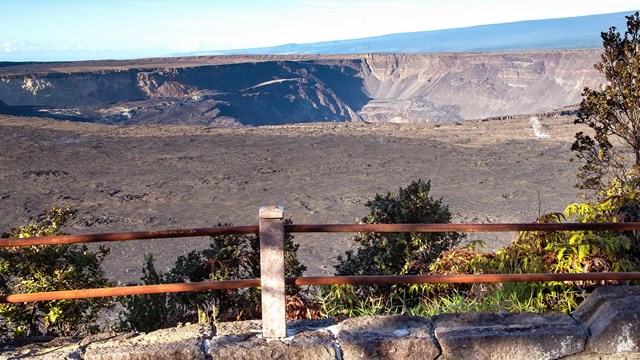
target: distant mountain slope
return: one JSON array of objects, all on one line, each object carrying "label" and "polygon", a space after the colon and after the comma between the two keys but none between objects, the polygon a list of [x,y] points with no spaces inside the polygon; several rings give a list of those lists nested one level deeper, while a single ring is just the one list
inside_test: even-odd
[{"label": "distant mountain slope", "polygon": [[442,30],[394,34],[356,39],[331,41],[303,44],[291,44],[269,47],[215,51],[205,51],[175,54],[180,56],[207,55],[261,54],[343,54],[366,53],[416,53],[449,52],[501,51],[510,50],[535,50],[597,48],[601,47],[600,33],[615,25],[620,30],[626,29],[626,21],[624,17],[633,11],[576,17],[527,21]]}]

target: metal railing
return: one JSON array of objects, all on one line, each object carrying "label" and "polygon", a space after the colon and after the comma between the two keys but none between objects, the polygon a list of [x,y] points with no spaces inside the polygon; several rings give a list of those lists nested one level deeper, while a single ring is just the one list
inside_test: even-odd
[{"label": "metal railing", "polygon": [[285,308],[285,285],[389,284],[428,283],[475,283],[561,281],[621,281],[640,280],[640,272],[616,273],[561,273],[505,274],[419,275],[396,275],[284,277],[284,239],[286,233],[355,233],[374,232],[381,233],[404,232],[489,232],[540,231],[640,231],[640,223],[523,223],[501,224],[318,224],[284,225],[284,210],[280,207],[262,207],[259,212],[259,224],[252,226],[236,226],[205,228],[76,235],[68,235],[31,238],[18,238],[0,239],[0,247],[11,247],[123,241],[238,234],[260,234],[261,278],[256,279],[233,280],[132,286],[1,295],[0,303],[10,303],[44,301],[179,292],[262,287],[263,336],[271,338],[286,337]]}]

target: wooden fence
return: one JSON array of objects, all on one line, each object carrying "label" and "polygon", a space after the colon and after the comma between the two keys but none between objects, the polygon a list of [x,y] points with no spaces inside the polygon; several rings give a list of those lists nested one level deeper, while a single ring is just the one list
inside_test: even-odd
[{"label": "wooden fence", "polygon": [[447,275],[363,276],[326,276],[285,278],[284,261],[284,239],[286,233],[351,233],[374,232],[382,233],[401,232],[486,232],[539,231],[640,231],[640,223],[563,223],[469,224],[318,224],[284,225],[284,208],[275,206],[267,206],[259,209],[258,225],[190,229],[55,236],[23,239],[19,238],[0,239],[0,247],[10,247],[103,242],[239,234],[260,234],[261,279],[234,280],[117,287],[1,295],[0,303],[29,302],[162,293],[261,287],[262,298],[263,336],[270,338],[286,338],[285,307],[285,285],[385,284],[430,283],[480,283],[554,281],[617,281],[640,280],[640,272],[618,273],[570,273],[505,274]]}]

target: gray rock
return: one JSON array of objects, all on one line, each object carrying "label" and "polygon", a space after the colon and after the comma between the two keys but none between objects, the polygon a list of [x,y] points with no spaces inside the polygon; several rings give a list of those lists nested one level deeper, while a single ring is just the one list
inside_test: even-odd
[{"label": "gray rock", "polygon": [[347,319],[339,324],[338,340],[345,360],[354,359],[434,359],[441,353],[432,334],[433,325],[429,320],[417,317],[401,316],[384,316],[380,317],[363,317]]},{"label": "gray rock", "polygon": [[307,360],[320,359],[333,360],[337,358],[336,355],[335,341],[334,336],[327,331],[317,330],[319,331],[305,331],[295,335],[289,345],[287,357],[289,359],[296,359]]},{"label": "gray rock", "polygon": [[215,335],[218,336],[231,334],[235,335],[249,333],[253,333],[258,334],[262,332],[262,320],[246,320],[244,321],[226,322],[216,323],[216,331]]},{"label": "gray rock", "polygon": [[74,359],[81,360],[81,350],[79,346],[75,345],[69,345],[67,346],[55,346],[44,348],[35,347],[31,346],[27,347],[23,347],[9,351],[4,352],[0,352],[0,359],[2,360],[36,358],[44,360],[61,360]]},{"label": "gray rock", "polygon": [[586,323],[589,328],[591,335],[587,343],[587,349],[592,352],[601,354],[620,353],[640,353],[640,296],[629,296],[631,297],[620,298],[607,301],[599,307]]},{"label": "gray rock", "polygon": [[243,334],[229,334],[218,336],[211,340],[208,346],[205,346],[208,355],[215,359],[245,359],[249,360],[268,359],[287,359],[287,344],[280,340],[274,340],[268,341],[255,332],[248,332]]},{"label": "gray rock", "polygon": [[336,359],[336,344],[334,335],[328,328],[335,325],[335,321],[330,320],[302,320],[293,322],[287,325],[287,334],[293,337],[289,343],[288,356],[289,359]]},{"label": "gray rock", "polygon": [[335,321],[332,319],[325,319],[321,320],[299,320],[287,323],[287,336],[293,336],[304,331],[326,330],[330,327],[336,325]]},{"label": "gray rock", "polygon": [[591,293],[572,314],[573,318],[582,323],[586,323],[602,304],[610,300],[631,296],[640,296],[640,286],[600,286]]},{"label": "gray rock", "polygon": [[563,358],[563,360],[640,360],[640,353],[635,353],[613,354],[597,354],[588,352],[584,352],[579,354],[573,355]]},{"label": "gray rock", "polygon": [[141,360],[146,359],[153,360],[176,359],[205,359],[205,353],[203,347],[205,340],[213,336],[213,330],[210,326],[200,325],[193,325],[181,327],[164,329],[126,339],[89,343],[82,358],[100,360],[130,359]]},{"label": "gray rock", "polygon": [[284,339],[266,339],[261,336],[261,321],[244,321],[232,323],[222,323],[217,326],[217,336],[205,345],[206,350],[208,355],[215,359],[332,359],[336,359],[336,353],[334,343],[334,338],[325,327],[333,325],[333,321],[304,321],[288,324],[288,333],[292,336]]},{"label": "gray rock", "polygon": [[13,343],[4,346],[0,351],[0,360],[11,359],[36,358],[45,360],[62,359],[82,359],[85,347],[89,344],[94,342],[117,341],[122,341],[135,335],[132,333],[100,333],[87,336],[81,339],[68,337],[51,337],[43,336],[20,339]]},{"label": "gray rock", "polygon": [[440,315],[435,319],[436,325],[435,336],[442,348],[442,359],[556,359],[583,351],[587,335],[587,329],[580,325],[568,315],[558,314],[503,313],[499,314],[487,313],[469,313]]}]

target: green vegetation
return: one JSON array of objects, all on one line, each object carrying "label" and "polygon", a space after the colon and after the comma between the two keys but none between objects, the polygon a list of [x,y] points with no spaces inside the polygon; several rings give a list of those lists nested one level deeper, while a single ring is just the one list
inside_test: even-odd
[{"label": "green vegetation", "polygon": [[[571,313],[580,303],[600,282],[535,282],[530,283],[474,284],[441,284],[378,286],[363,286],[343,285],[323,288],[320,297],[321,313],[328,317],[348,317],[352,316],[402,314],[429,316],[444,312],[470,312],[479,311],[502,312],[542,312],[555,311]],[[424,262],[406,260],[415,269],[420,269],[420,273],[441,274],[470,274],[569,273],[626,271],[640,271],[640,240],[634,232],[565,231],[561,232],[521,232],[512,244],[495,253],[480,252],[475,247],[478,243],[456,249],[444,249],[434,261]],[[635,185],[623,184],[613,182],[602,192],[608,196],[600,201],[568,205],[563,213],[552,213],[541,216],[537,221],[543,223],[575,222],[579,223],[636,221],[640,220],[640,192]],[[373,252],[359,251],[359,255],[370,254],[369,262],[376,263],[378,255],[383,249]],[[407,257],[397,257],[395,262],[403,262]],[[337,266],[339,274],[344,268],[342,264]],[[384,233],[375,235],[384,238]],[[397,238],[388,241],[402,241]]]},{"label": "green vegetation", "polygon": [[[48,291],[106,287],[113,286],[105,277],[101,267],[104,258],[110,251],[102,246],[97,252],[89,251],[86,246],[70,245],[53,245],[51,246],[31,246],[16,248],[0,248],[0,290],[3,294],[20,293],[30,293]],[[0,340],[39,335],[66,336],[85,334],[96,330],[99,310],[112,307],[113,301],[110,297],[68,301],[57,301],[26,303],[0,304]],[[62,208],[54,207],[42,215],[40,221],[14,229],[10,234],[3,234],[3,237],[27,238],[62,234],[61,228],[74,213],[70,207]]]},{"label": "green vegetation", "polygon": [[[336,275],[420,274],[426,271],[425,265],[436,259],[441,252],[457,245],[464,236],[461,234],[450,232],[446,233],[362,233],[353,237],[353,241],[361,245],[355,254],[351,251],[346,251],[346,257],[339,256],[336,268]],[[431,184],[418,179],[405,188],[399,188],[398,192],[394,194],[390,192],[385,195],[378,194],[364,205],[371,211],[359,221],[366,224],[421,223],[449,223],[452,218],[447,206],[442,204],[442,200],[435,200],[430,196]]]},{"label": "green vegetation", "polygon": [[[628,232],[564,231],[566,232],[522,232],[513,243],[494,254],[479,253],[469,249],[462,249],[443,254],[431,267],[434,273],[580,273],[586,272],[635,271],[640,270],[640,248],[636,234]],[[575,309],[586,295],[592,291],[599,283],[593,282],[548,282],[536,283],[485,285],[478,284],[465,287],[440,286],[438,295],[463,294],[468,300],[482,305],[487,301],[492,309],[496,297],[510,299],[502,304],[506,311],[517,311],[522,307],[535,312],[556,311],[569,313]],[[544,215],[537,220],[542,223],[578,222],[576,223],[635,221],[640,204],[640,192],[629,193],[617,186],[611,185],[608,190],[611,196],[601,201],[569,205],[562,214],[553,213]]]},{"label": "green vegetation", "polygon": [[[336,275],[411,275],[429,273],[428,265],[436,259],[442,251],[447,250],[457,245],[464,236],[457,233],[447,233],[364,233],[354,236],[352,240],[361,245],[357,252],[347,251],[344,258],[339,255],[336,267]],[[446,205],[430,196],[431,184],[418,179],[405,188],[399,188],[397,193],[378,194],[365,204],[371,211],[359,221],[366,224],[383,223],[450,223],[451,215]],[[328,316],[351,316],[358,307],[367,312],[377,308],[378,313],[396,313],[398,308],[415,306],[421,296],[409,296],[409,286],[403,285],[388,286],[384,285],[371,286],[335,286],[328,290],[324,289],[321,293],[321,301],[324,313]]]},{"label": "green vegetation", "polygon": [[[375,233],[358,234],[352,238],[362,246],[355,252],[348,252],[336,267],[337,274],[468,274],[491,273],[567,273],[640,270],[640,241],[634,232],[580,232],[522,232],[511,245],[495,253],[482,252],[476,248],[479,242],[458,248],[453,247],[464,237],[456,233],[433,234]],[[546,282],[541,283],[467,284],[432,284],[360,286],[347,285],[314,288],[306,292],[296,286],[287,288],[287,311],[289,318],[343,317],[400,314],[431,316],[444,312],[500,311],[519,312],[573,311],[587,294],[600,284],[593,282]],[[260,289],[246,289],[143,295],[122,298],[121,328],[146,332],[183,323],[239,320],[260,318]],[[89,252],[85,246],[36,246],[1,250],[0,255],[2,293],[28,292],[111,286],[99,268],[108,250],[102,248],[99,253]],[[155,269],[153,255],[146,255],[142,284],[154,284],[259,278],[259,237],[243,235],[214,236],[209,247],[178,258],[173,268],[163,275]],[[113,304],[109,299],[82,300],[0,305],[3,339],[39,334],[60,335],[76,335],[97,330],[96,322],[98,311]],[[446,206],[430,197],[430,182],[416,181],[394,193],[376,196],[366,204],[371,212],[361,220],[367,223],[385,222],[390,223],[449,222],[451,217]],[[638,220],[640,213],[640,193],[635,185],[613,182],[603,192],[607,197],[601,201],[569,205],[563,213],[545,214],[538,222],[613,222]],[[60,228],[72,214],[71,210],[54,207],[41,222],[14,230],[11,236],[24,237],[61,234]],[[286,276],[300,276],[306,268],[296,258],[298,248],[291,235],[286,235]]]},{"label": "green vegetation", "polygon": [[[121,321],[120,328],[125,331],[134,330],[144,332],[149,332],[155,330],[172,326],[173,322],[170,319],[173,312],[168,301],[168,294],[167,293],[156,294],[128,296],[122,298],[121,303],[124,309],[120,314]],[[155,285],[165,283],[165,276],[161,273],[157,272],[154,265],[154,259],[152,254],[145,255],[145,267],[143,268],[142,285]]]},{"label": "green vegetation", "polygon": [[576,140],[572,147],[581,163],[578,175],[578,188],[600,192],[605,189],[610,181],[629,183],[636,178],[640,169],[640,84],[638,80],[640,76],[640,17],[638,12],[627,17],[627,29],[622,36],[614,26],[601,34],[603,42],[603,52],[600,62],[595,65],[596,69],[603,74],[607,82],[603,89],[584,89],[577,124],[587,124],[593,131],[593,136],[580,132],[576,134]]},{"label": "green vegetation", "polygon": [[[259,288],[249,288],[248,289],[222,290],[134,296],[124,298],[123,303],[125,310],[121,315],[123,328],[144,331],[149,331],[188,322],[205,322],[241,320],[260,318],[261,301]],[[152,284],[250,279],[260,278],[260,254],[259,249],[260,239],[258,235],[222,235],[213,237],[209,248],[191,252],[186,256],[180,256],[171,270],[165,274],[158,273],[154,268],[152,255],[147,255],[142,284]],[[285,276],[300,276],[307,268],[297,260],[297,252],[299,245],[293,243],[293,235],[287,234],[285,238]],[[287,287],[287,293],[291,312],[296,311],[295,306],[305,306],[308,301],[302,294],[299,287]],[[289,219],[284,223],[292,223]]]}]

